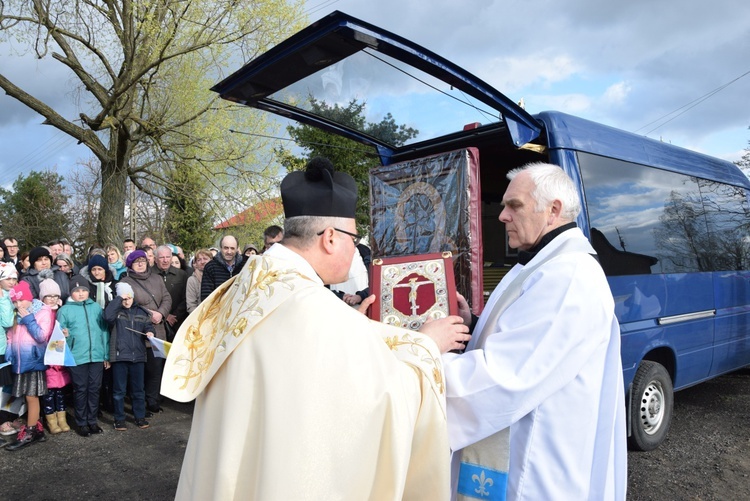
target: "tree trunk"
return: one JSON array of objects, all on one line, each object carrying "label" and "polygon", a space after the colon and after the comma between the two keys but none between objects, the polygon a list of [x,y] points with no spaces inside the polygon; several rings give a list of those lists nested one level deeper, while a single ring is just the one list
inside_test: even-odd
[{"label": "tree trunk", "polygon": [[99,215],[97,223],[97,235],[98,243],[103,246],[111,244],[121,247],[123,239],[124,217],[127,194],[128,166],[130,158],[130,145],[121,128],[113,130],[110,135],[110,160],[102,161],[101,166],[101,190]]}]

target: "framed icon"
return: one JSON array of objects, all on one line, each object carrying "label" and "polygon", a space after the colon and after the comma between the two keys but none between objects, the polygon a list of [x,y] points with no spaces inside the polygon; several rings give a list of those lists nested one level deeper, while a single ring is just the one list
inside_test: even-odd
[{"label": "framed icon", "polygon": [[437,319],[458,313],[453,261],[451,252],[372,259],[370,289],[376,296],[376,301],[370,308],[370,318],[391,325],[417,330],[429,319]]}]

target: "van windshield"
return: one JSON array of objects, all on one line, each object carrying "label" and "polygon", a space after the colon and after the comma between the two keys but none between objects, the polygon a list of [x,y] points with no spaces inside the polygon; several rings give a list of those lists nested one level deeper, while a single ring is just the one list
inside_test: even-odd
[{"label": "van windshield", "polygon": [[[383,54],[367,48],[308,76],[268,96],[267,100],[283,103],[329,119],[347,127],[369,135],[391,146],[400,146],[431,139],[462,130],[465,125],[475,123],[486,124],[501,121],[499,113],[468,95],[420,70]],[[414,129],[415,133],[395,137],[391,128],[372,126],[391,119],[397,124]],[[364,121],[344,112],[353,101],[364,106],[362,113]]]}]

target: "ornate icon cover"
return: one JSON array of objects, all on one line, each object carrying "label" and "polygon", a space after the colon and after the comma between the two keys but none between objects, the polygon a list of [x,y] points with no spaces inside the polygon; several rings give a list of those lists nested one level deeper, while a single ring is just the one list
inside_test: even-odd
[{"label": "ornate icon cover", "polygon": [[449,251],[453,254],[454,270],[457,290],[466,298],[475,313],[480,313],[483,306],[483,267],[481,190],[479,175],[479,153],[475,148],[468,148],[374,168],[370,170],[371,246],[373,257],[385,256],[396,257],[423,255]]},{"label": "ornate icon cover", "polygon": [[377,299],[370,309],[370,318],[391,325],[418,330],[427,319],[439,319],[458,312],[452,254],[448,252],[408,256],[376,258],[372,261],[370,286]]}]

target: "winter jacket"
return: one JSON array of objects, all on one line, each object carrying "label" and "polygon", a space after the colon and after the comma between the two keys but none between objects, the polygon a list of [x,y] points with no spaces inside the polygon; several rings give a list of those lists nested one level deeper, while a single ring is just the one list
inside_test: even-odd
[{"label": "winter jacket", "polygon": [[62,366],[49,366],[45,374],[48,388],[56,389],[59,388],[63,388],[71,383],[72,379],[66,367]]},{"label": "winter jacket", "polygon": [[[71,377],[66,367],[54,365],[48,365],[45,374],[48,388],[62,388],[71,383]],[[53,309],[53,321],[56,321],[57,309]]]},{"label": "winter jacket", "polygon": [[195,310],[201,302],[201,281],[203,272],[198,270],[194,270],[191,276],[188,277],[186,288],[186,305],[188,314]]},{"label": "winter jacket", "polygon": [[130,284],[134,292],[135,302],[139,305],[148,310],[154,310],[160,312],[163,318],[162,322],[154,325],[155,334],[159,339],[166,340],[166,333],[164,325],[166,318],[170,313],[172,305],[172,300],[163,280],[159,275],[152,271],[152,269],[148,269],[145,273],[139,273],[129,270],[127,276],[123,277],[121,281]]},{"label": "winter jacket", "polygon": [[248,257],[238,254],[235,258],[232,270],[230,271],[220,252],[219,252],[213,259],[207,263],[203,271],[203,276],[201,282],[201,301],[205,300],[213,291],[226,281],[240,273]]},{"label": "winter jacket", "polygon": [[188,277],[186,272],[178,268],[171,266],[166,270],[162,270],[157,267],[152,269],[152,273],[157,273],[163,280],[172,300],[172,306],[170,312],[177,320],[173,328],[174,333],[188,316],[186,298],[186,290]]},{"label": "winter jacket", "polygon": [[122,303],[122,297],[116,296],[105,309],[105,319],[111,327],[109,361],[114,362],[146,362],[146,337],[133,331],[145,333],[150,332],[155,333],[154,325],[151,321],[150,313],[144,308],[134,303],[130,308],[123,308]]},{"label": "winter jacket", "polygon": [[[69,278],[66,273],[54,267],[53,270],[53,280],[59,285],[61,292],[61,299],[64,304],[70,294],[69,285]],[[27,272],[21,279],[22,280],[28,282],[34,298],[40,299],[39,294],[40,290],[39,285],[41,281],[39,275],[39,270],[30,268]]]},{"label": "winter jacket", "polygon": [[0,298],[0,355],[4,355],[6,351],[6,344],[7,340],[6,333],[7,329],[13,326],[14,320],[14,307],[10,298],[8,291],[0,290],[1,297]]},{"label": "winter jacket", "polygon": [[94,301],[89,298],[84,301],[78,302],[71,300],[61,307],[57,315],[57,319],[63,329],[68,329],[67,343],[77,365],[81,365],[86,363],[107,361],[109,356],[109,335],[102,308]]},{"label": "winter jacket", "polygon": [[50,307],[35,299],[32,303],[29,315],[17,318],[17,324],[9,329],[7,333],[7,340],[6,361],[11,362],[14,375],[35,371],[43,371],[47,368],[44,362],[44,355],[54,327],[54,314]]}]

